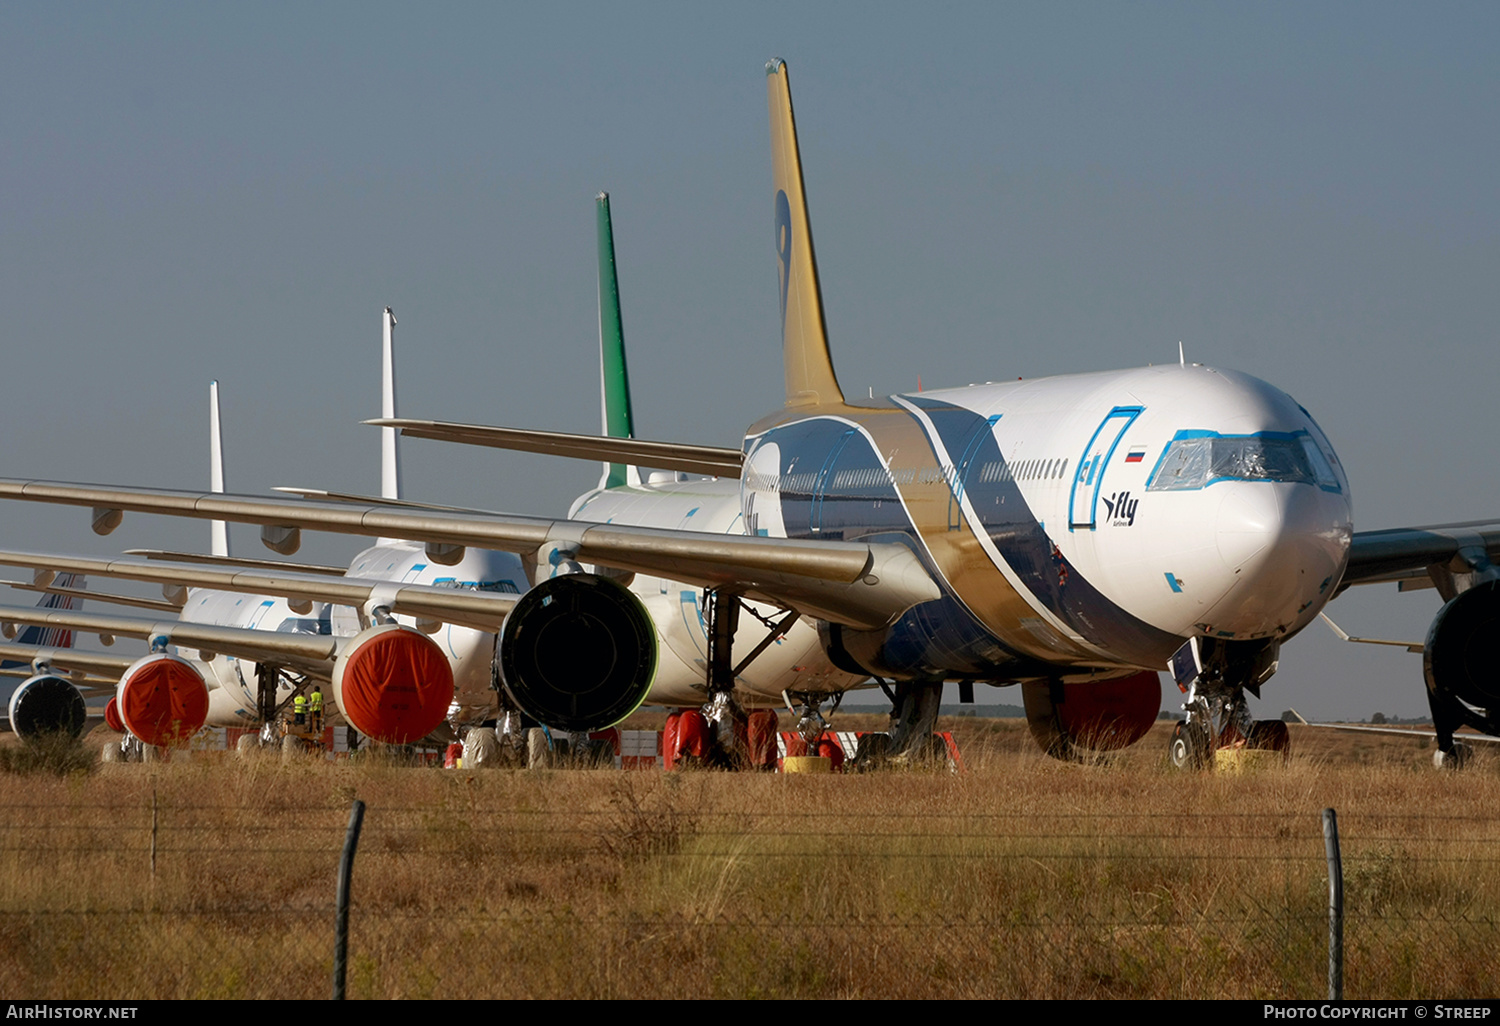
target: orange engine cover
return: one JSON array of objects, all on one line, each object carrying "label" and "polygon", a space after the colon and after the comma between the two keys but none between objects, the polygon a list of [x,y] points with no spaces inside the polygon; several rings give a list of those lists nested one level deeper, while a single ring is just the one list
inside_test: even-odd
[{"label": "orange engine cover", "polygon": [[202,675],[194,665],[183,659],[164,653],[145,656],[126,669],[117,686],[116,710],[125,729],[147,745],[168,746],[185,741],[204,726],[208,709],[208,691]]},{"label": "orange engine cover", "polygon": [[446,718],[454,696],[453,668],[440,648],[429,638],[415,629],[397,624],[383,624],[359,633],[343,648],[336,663],[332,680],[332,699],[347,722],[365,736],[384,743],[412,744],[434,731]]}]

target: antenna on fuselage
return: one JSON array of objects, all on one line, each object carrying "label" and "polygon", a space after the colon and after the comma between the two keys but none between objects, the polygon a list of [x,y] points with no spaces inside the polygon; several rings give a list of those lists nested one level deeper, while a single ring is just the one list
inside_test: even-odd
[{"label": "antenna on fuselage", "polygon": [[[221,423],[218,384],[216,380],[210,382],[210,428],[211,492],[223,494],[225,487]],[[214,519],[211,523],[211,538],[210,555],[228,558],[230,552],[226,521]]]},{"label": "antenna on fuselage", "polygon": [[766,65],[772,141],[775,241],[779,269],[786,403],[788,407],[846,405],[832,366],[812,236],[805,198],[800,157],[786,64],[776,58]]},{"label": "antenna on fuselage", "polygon": [[[397,323],[391,307],[386,306],[383,315],[382,384],[382,418],[393,419],[396,415],[396,398],[394,360],[394,328]],[[399,451],[399,438],[397,430],[392,427],[382,427],[382,467],[381,498],[398,500],[402,498]]]},{"label": "antenna on fuselage", "polygon": [[[608,193],[600,192],[596,197],[598,276],[598,307],[600,342],[601,398],[601,432],[604,437],[634,438],[633,414],[623,336],[623,327]],[[640,485],[641,478],[638,466],[604,462],[599,488]]]},{"label": "antenna on fuselage", "polygon": [[1186,366],[1185,355],[1185,351],[1183,346],[1183,342],[1179,339],[1179,361],[1181,366]]}]

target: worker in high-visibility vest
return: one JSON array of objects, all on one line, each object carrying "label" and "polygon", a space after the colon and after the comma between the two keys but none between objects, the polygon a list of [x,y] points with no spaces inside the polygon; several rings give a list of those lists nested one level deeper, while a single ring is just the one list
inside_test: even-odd
[{"label": "worker in high-visibility vest", "polygon": [[314,733],[320,733],[322,729],[323,697],[319,686],[315,685],[309,699],[308,708],[310,715],[310,727]]},{"label": "worker in high-visibility vest", "polygon": [[294,724],[300,727],[306,724],[307,699],[305,695],[300,692],[295,696],[293,704],[294,714]]}]

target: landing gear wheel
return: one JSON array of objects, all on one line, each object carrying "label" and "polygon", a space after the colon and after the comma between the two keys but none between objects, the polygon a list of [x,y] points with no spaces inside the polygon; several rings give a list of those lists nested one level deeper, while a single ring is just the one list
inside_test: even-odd
[{"label": "landing gear wheel", "polygon": [[1441,748],[1434,752],[1433,761],[1437,769],[1461,770],[1467,765],[1472,755],[1472,747],[1461,741],[1454,741],[1450,751],[1444,752]]},{"label": "landing gear wheel", "polygon": [[695,709],[682,710],[677,722],[673,763],[676,768],[699,767],[706,765],[711,751],[711,743],[708,725],[702,713]]},{"label": "landing gear wheel", "polygon": [[1168,761],[1173,768],[1183,770],[1204,768],[1208,763],[1210,755],[1208,738],[1205,730],[1195,722],[1185,721],[1178,721],[1174,727],[1168,753]]},{"label": "landing gear wheel", "polygon": [[747,743],[746,748],[750,769],[762,771],[775,771],[778,755],[778,747],[777,742],[779,719],[775,710],[758,710],[749,714],[747,724]]},{"label": "landing gear wheel", "polygon": [[857,743],[856,754],[852,764],[855,770],[861,772],[872,771],[883,767],[888,758],[891,742],[890,735],[882,732],[872,732],[860,736]]},{"label": "landing gear wheel", "polygon": [[927,738],[924,748],[923,759],[934,768],[947,769],[950,765],[950,759],[946,741],[942,736],[934,733]]},{"label": "landing gear wheel", "polygon": [[843,749],[833,733],[825,733],[819,740],[814,754],[818,756],[829,760],[831,771],[835,773],[842,772],[846,757]]},{"label": "landing gear wheel", "polygon": [[547,768],[551,762],[551,756],[550,747],[546,731],[542,728],[537,727],[528,729],[526,736],[526,765],[528,769],[536,769]]},{"label": "landing gear wheel", "polygon": [[1278,720],[1258,720],[1253,723],[1247,741],[1247,747],[1251,749],[1273,751],[1281,754],[1283,762],[1290,761],[1291,747],[1289,730],[1286,723]]}]

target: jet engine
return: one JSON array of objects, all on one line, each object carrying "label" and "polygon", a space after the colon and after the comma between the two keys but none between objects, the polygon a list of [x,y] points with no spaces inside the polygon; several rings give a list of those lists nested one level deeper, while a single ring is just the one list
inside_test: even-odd
[{"label": "jet engine", "polygon": [[389,622],[365,630],[353,638],[340,652],[332,675],[331,690],[334,703],[347,722],[363,735],[388,744],[413,744],[437,729],[446,719],[454,694],[453,670],[445,654],[430,638],[413,628]]},{"label": "jet engine", "polygon": [[1464,724],[1487,734],[1500,734],[1500,679],[1496,672],[1500,626],[1500,581],[1488,581],[1459,594],[1440,609],[1429,630],[1423,657],[1424,676],[1435,718],[1448,721],[1452,726]]},{"label": "jet engine", "polygon": [[191,662],[169,654],[155,653],[136,661],[121,675],[116,692],[116,708],[123,726],[147,746],[167,746],[184,742],[204,725],[208,708],[208,692],[203,676]]},{"label": "jet engine", "polygon": [[600,730],[623,720],[644,701],[654,680],[657,666],[657,634],[653,623],[639,600],[618,582],[591,574],[577,573],[550,578],[525,593],[506,618],[501,631],[499,654],[502,678],[508,694],[525,713],[550,727],[577,732]]},{"label": "jet engine", "polygon": [[87,713],[83,696],[73,684],[62,677],[47,672],[29,678],[19,685],[12,694],[7,710],[12,730],[24,740],[33,741],[46,734],[63,733],[74,739],[81,735]]},{"label": "jet engine", "polygon": [[1085,751],[1108,751],[1126,747],[1140,740],[1150,729],[1160,709],[1162,692],[1159,673],[1143,671],[1127,677],[1100,681],[1072,682],[1027,681],[1022,686],[1024,703],[1029,727],[1036,742],[1048,754],[1061,759],[1076,759]]}]

